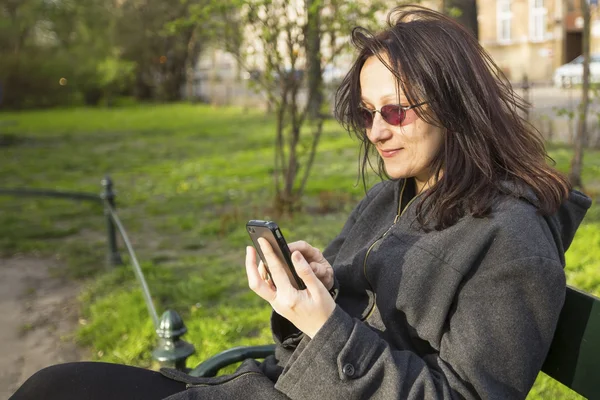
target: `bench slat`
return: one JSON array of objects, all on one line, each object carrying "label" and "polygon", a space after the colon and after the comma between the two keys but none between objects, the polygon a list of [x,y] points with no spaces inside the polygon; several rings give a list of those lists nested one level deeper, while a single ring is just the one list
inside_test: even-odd
[{"label": "bench slat", "polygon": [[600,399],[600,299],[568,286],[564,304],[550,350],[543,366],[542,371],[580,394],[590,399]]}]

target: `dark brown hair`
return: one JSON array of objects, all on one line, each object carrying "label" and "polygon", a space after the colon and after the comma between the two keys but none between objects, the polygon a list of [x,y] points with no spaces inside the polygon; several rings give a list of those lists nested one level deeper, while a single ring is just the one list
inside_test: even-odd
[{"label": "dark brown hair", "polygon": [[[391,11],[387,21],[389,28],[375,35],[360,27],[352,30],[352,41],[359,55],[336,93],[336,117],[346,130],[356,135],[361,142],[361,172],[364,180],[366,165],[373,167],[369,156],[377,154],[367,137],[359,111],[361,101],[360,72],[368,57],[377,56],[397,78],[398,86],[412,105],[428,99],[428,106],[414,109],[425,122],[444,128],[444,143],[430,166],[436,182],[423,196],[417,207],[418,221],[424,227],[432,223],[436,230],[452,225],[467,212],[479,218],[490,214],[493,201],[501,192],[516,196],[520,196],[522,188],[531,188],[539,201],[539,212],[545,215],[553,214],[568,195],[570,185],[564,176],[548,165],[549,159],[540,133],[518,115],[529,105],[514,93],[507,79],[471,33],[450,18],[429,9],[418,6],[400,6]],[[381,177],[386,176],[383,161],[379,158],[377,172]],[[510,181],[513,185],[500,185]]]}]

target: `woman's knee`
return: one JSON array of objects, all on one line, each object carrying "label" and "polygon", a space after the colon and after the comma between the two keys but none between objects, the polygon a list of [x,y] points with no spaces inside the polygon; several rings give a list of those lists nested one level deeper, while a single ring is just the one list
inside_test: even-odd
[{"label": "woman's knee", "polygon": [[65,398],[64,395],[70,392],[66,391],[72,386],[74,378],[78,369],[77,363],[65,363],[50,366],[39,370],[26,380],[9,400],[14,400],[40,398],[40,394],[49,399],[54,398]]},{"label": "woman's knee", "polygon": [[63,400],[78,399],[92,400],[97,399],[109,399],[113,400],[124,399],[130,400],[135,399],[161,399],[175,393],[185,390],[185,384],[168,379],[157,372],[141,368],[117,364],[98,362],[76,362],[54,365],[40,370],[30,377],[9,400],[42,399],[59,399]]}]

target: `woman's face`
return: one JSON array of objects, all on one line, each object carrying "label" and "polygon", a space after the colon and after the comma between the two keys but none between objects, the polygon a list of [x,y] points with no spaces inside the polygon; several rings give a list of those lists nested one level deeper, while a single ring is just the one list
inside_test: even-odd
[{"label": "woman's face", "polygon": [[[414,109],[406,111],[406,117],[399,126],[389,125],[377,111],[374,115],[372,127],[366,131],[368,138],[376,148],[383,160],[387,174],[393,179],[415,177],[419,192],[430,179],[432,174],[429,167],[435,155],[442,145],[443,141],[443,133],[441,128],[429,124],[417,116]],[[362,101],[362,106],[370,110],[379,109],[388,104],[399,104],[403,106],[410,105],[403,93],[397,93],[397,80],[390,70],[374,55],[367,59],[360,72],[360,81]],[[384,60],[388,61],[385,55]]]}]

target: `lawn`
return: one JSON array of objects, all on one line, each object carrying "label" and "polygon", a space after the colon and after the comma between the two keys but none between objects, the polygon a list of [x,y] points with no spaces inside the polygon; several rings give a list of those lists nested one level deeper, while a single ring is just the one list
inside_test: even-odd
[{"label": "lawn", "polygon": [[[181,314],[189,330],[184,339],[195,344],[197,353],[188,360],[188,367],[217,352],[236,345],[270,343],[268,324],[269,306],[248,290],[243,267],[244,247],[249,243],[244,227],[246,220],[274,218],[271,210],[274,119],[259,111],[180,104],[155,106],[134,106],[118,109],[79,109],[0,114],[0,187],[45,188],[100,193],[102,176],[109,174],[115,182],[118,210],[142,265],[157,310],[174,309]],[[90,347],[94,359],[155,368],[150,354],[157,342],[139,286],[129,265],[108,269],[104,265],[106,243],[102,210],[98,205],[54,199],[35,199],[0,196],[0,256],[7,257],[20,253],[60,259],[64,267],[54,273],[83,281],[86,286],[80,298],[82,317],[77,336],[80,345]],[[278,219],[288,240],[304,239],[322,248],[339,231],[349,211],[363,194],[362,183],[357,181],[357,144],[332,121],[328,121],[307,190],[303,214]],[[600,208],[595,203],[567,255],[567,272],[569,284],[600,296]],[[586,152],[584,178],[593,197],[600,197],[600,150]],[[542,376],[529,398],[578,398]],[[563,172],[568,168],[571,152],[565,146],[550,146],[551,154]]]}]

